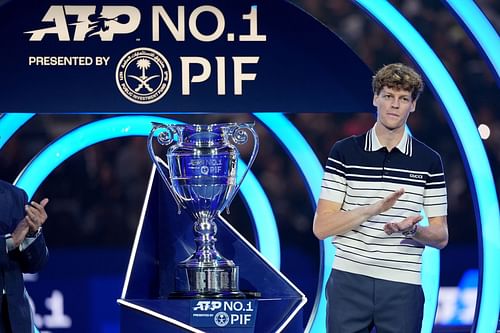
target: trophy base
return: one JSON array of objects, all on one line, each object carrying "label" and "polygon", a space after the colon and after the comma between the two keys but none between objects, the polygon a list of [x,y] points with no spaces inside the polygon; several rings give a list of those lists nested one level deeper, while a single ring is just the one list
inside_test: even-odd
[{"label": "trophy base", "polygon": [[230,266],[226,265],[215,267],[187,267],[180,263],[177,267],[175,282],[175,291],[169,294],[168,298],[177,299],[187,299],[191,298],[195,299],[204,298],[255,298],[261,296],[256,292],[250,292],[246,293],[239,290],[239,270],[238,266]]},{"label": "trophy base", "polygon": [[237,291],[213,292],[187,291],[176,291],[169,294],[168,298],[171,299],[205,299],[203,298],[212,299],[212,298],[219,299],[217,298],[226,299],[224,298],[233,299],[243,299],[248,297],[245,293]]}]

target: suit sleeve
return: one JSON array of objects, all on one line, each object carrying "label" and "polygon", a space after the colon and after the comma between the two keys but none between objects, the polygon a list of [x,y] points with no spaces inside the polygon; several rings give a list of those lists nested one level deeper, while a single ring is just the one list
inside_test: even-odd
[{"label": "suit sleeve", "polygon": [[[13,259],[17,261],[23,273],[35,273],[41,270],[48,260],[48,251],[42,232],[27,248],[22,251],[16,249],[10,252],[11,259]],[[23,190],[19,190],[17,199],[19,206],[16,212],[16,216],[14,217],[16,220],[15,225],[24,218],[25,214],[24,206],[28,203],[28,198],[26,192]]]},{"label": "suit sleeve", "polygon": [[17,225],[24,217],[24,207],[28,200],[27,194],[23,190],[9,184],[2,186],[2,190],[5,194],[4,200],[0,205],[0,214],[2,214],[2,222],[7,224],[3,226],[4,233],[6,234],[0,235],[0,267],[7,268],[10,264],[11,256],[7,244],[7,239],[14,230]]},{"label": "suit sleeve", "polygon": [[0,267],[6,267],[8,263],[9,258],[8,257],[8,253],[7,249],[6,240],[5,236],[1,235],[0,236]]},{"label": "suit sleeve", "polygon": [[42,232],[27,248],[22,251],[16,250],[12,252],[12,254],[18,262],[23,273],[35,273],[41,270],[45,265],[48,260],[49,254],[44,237]]}]

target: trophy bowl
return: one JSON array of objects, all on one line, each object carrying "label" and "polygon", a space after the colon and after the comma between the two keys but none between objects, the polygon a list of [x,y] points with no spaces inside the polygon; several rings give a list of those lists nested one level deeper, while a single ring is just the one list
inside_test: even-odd
[{"label": "trophy bowl", "polygon": [[[216,216],[229,207],[249,169],[255,160],[259,145],[258,137],[253,127],[254,123],[225,123],[204,125],[200,124],[170,125],[159,123],[154,123],[148,139],[148,151],[161,177],[177,204],[179,214],[183,208],[194,221],[193,230],[196,249],[189,257],[177,264],[175,275],[175,291],[169,295],[174,298],[244,298],[245,294],[239,290],[239,268],[233,261],[222,256],[216,248],[216,239],[217,227],[214,220]],[[242,145],[248,142],[248,133],[253,134],[253,150],[248,165],[239,182],[237,182],[236,175],[239,153],[234,144]],[[153,140],[157,134],[158,144],[168,147],[164,159],[154,153]]]}]

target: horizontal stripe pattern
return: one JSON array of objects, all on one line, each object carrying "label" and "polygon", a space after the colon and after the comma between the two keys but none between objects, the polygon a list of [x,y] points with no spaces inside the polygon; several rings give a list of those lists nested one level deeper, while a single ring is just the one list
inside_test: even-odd
[{"label": "horizontal stripe pattern", "polygon": [[400,232],[388,236],[383,230],[385,223],[397,223],[410,216],[420,214],[423,208],[428,217],[446,215],[447,206],[445,178],[439,155],[423,144],[409,135],[405,135],[399,145],[391,153],[381,146],[372,129],[364,135],[345,139],[335,144],[327,161],[321,189],[320,198],[341,203],[341,209],[347,211],[371,204],[404,187],[405,191],[392,208],[363,222],[359,227],[344,234],[334,236],[332,241],[336,249],[334,268],[341,270],[388,280],[416,284],[420,284],[421,257],[424,246],[411,239],[406,239]]}]

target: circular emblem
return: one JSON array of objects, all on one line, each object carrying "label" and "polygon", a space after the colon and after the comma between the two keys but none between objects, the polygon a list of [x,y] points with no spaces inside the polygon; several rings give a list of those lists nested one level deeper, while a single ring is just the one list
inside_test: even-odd
[{"label": "circular emblem", "polygon": [[200,172],[202,173],[200,174],[207,175],[208,175],[209,171],[209,167],[207,166],[202,166]]},{"label": "circular emblem", "polygon": [[215,324],[220,327],[225,327],[229,322],[229,315],[225,312],[219,312],[215,314],[214,319]]},{"label": "circular emblem", "polygon": [[149,48],[137,48],[130,51],[123,56],[118,63],[116,70],[116,82],[119,90],[127,99],[135,103],[142,104],[148,104],[156,102],[164,96],[170,87],[171,81],[171,69],[170,65],[164,56],[156,50]]}]

